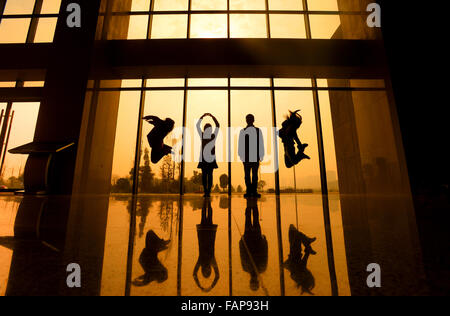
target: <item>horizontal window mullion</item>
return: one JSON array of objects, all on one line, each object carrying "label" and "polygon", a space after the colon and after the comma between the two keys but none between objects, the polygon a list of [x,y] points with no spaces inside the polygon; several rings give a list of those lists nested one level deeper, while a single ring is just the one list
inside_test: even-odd
[{"label": "horizontal window mullion", "polygon": [[[215,90],[220,91],[234,91],[262,90],[287,91],[385,91],[385,88],[362,88],[340,87],[319,87],[315,88],[311,87],[273,87],[275,88],[267,87],[233,87],[229,88],[226,86],[222,87],[187,87],[187,90],[200,91],[198,90],[211,91]],[[96,90],[101,92],[134,91],[183,91],[185,87],[148,87],[144,88],[136,87],[134,88],[100,88]],[[93,91],[95,90],[89,87],[88,91]]]},{"label": "horizontal window mullion", "polygon": [[30,18],[57,18],[60,16],[57,14],[37,14],[39,15],[31,14],[19,14],[15,15],[4,15],[3,14],[2,19],[13,19]]},{"label": "horizontal window mullion", "polygon": [[368,15],[368,12],[352,11],[306,11],[302,10],[298,11],[290,10],[232,10],[229,11],[225,10],[192,10],[190,11],[146,11],[124,12],[112,12],[111,15],[116,16],[126,16],[159,15],[175,15],[198,14],[260,14],[299,14],[322,15]]}]

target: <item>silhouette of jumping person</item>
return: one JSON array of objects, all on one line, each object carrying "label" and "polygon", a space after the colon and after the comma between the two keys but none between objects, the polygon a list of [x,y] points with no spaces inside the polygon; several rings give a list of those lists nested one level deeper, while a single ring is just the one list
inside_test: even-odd
[{"label": "silhouette of jumping person", "polygon": [[[194,279],[198,287],[204,292],[210,292],[216,285],[220,277],[219,271],[215,256],[215,246],[216,234],[218,225],[213,224],[213,212],[210,199],[205,199],[202,211],[201,223],[197,226],[197,230],[199,249],[199,255],[193,274]],[[198,276],[200,268],[204,278],[209,279],[213,269],[216,276],[209,287],[203,287],[200,283]]]},{"label": "silhouette of jumping person", "polygon": [[152,163],[156,164],[165,156],[171,153],[172,147],[164,144],[164,138],[173,130],[175,123],[172,119],[168,118],[162,120],[155,116],[147,116],[143,118],[143,119],[150,124],[154,125],[154,127],[147,136],[148,141],[150,146],[152,150],[151,155],[151,159]]},{"label": "silhouette of jumping person", "polygon": [[[310,238],[295,228],[294,225],[291,225],[289,231],[290,253],[288,259],[284,264],[284,266],[290,273],[292,279],[297,285],[297,287],[301,287],[301,294],[306,293],[313,295],[312,291],[315,286],[315,279],[311,272],[307,268],[308,259],[310,255],[314,255],[317,253],[312,249],[311,245],[317,238]],[[304,256],[302,252],[302,244],[304,247]]]},{"label": "silhouette of jumping person", "polygon": [[265,151],[263,134],[260,129],[254,126],[255,119],[253,115],[251,114],[246,116],[247,127],[241,131],[239,137],[239,148],[238,150],[239,156],[244,165],[245,181],[247,190],[244,196],[245,198],[254,197],[261,198],[261,195],[257,192],[258,184],[258,171],[260,166],[260,162],[264,160]]},{"label": "silhouette of jumping person", "polygon": [[139,261],[145,273],[141,276],[137,278],[133,281],[133,286],[144,286],[149,284],[153,281],[157,281],[158,283],[162,283],[168,279],[168,273],[167,268],[163,266],[163,265],[158,258],[158,253],[168,248],[169,241],[164,240],[160,238],[155,234],[153,230],[150,230],[146,236],[146,240],[145,247],[142,252],[140,256]]},{"label": "silhouette of jumping person", "polygon": [[[302,116],[298,113],[300,110],[294,111],[296,112],[289,111],[290,114],[282,124],[282,127],[279,132],[279,137],[281,138],[284,145],[285,153],[285,164],[287,168],[291,168],[296,165],[304,159],[310,159],[310,157],[304,153],[306,148],[309,144],[302,144],[297,134],[297,130],[299,129],[303,122]],[[297,144],[297,151],[296,153],[295,144]]]},{"label": "silhouette of jumping person", "polygon": [[240,248],[241,263],[244,271],[250,274],[250,288],[252,291],[256,291],[260,288],[259,275],[260,274],[266,271],[268,262],[268,243],[265,236],[262,233],[259,221],[259,212],[256,199],[247,199],[247,206],[245,214],[245,232],[239,244]]},{"label": "silhouette of jumping person", "polygon": [[[199,161],[198,168],[202,170],[202,179],[204,190],[205,197],[210,197],[211,192],[213,184],[213,170],[219,168],[216,161],[215,146],[220,127],[218,120],[210,113],[207,113],[201,116],[196,125],[198,134],[200,135],[202,143],[200,157]],[[209,116],[213,119],[216,126],[214,132],[212,127],[210,123],[204,125],[204,130],[201,129],[201,124],[203,120],[206,116]]]}]

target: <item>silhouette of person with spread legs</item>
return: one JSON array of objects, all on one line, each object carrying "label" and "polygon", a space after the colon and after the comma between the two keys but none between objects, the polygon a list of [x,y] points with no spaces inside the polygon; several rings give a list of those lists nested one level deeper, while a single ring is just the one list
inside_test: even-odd
[{"label": "silhouette of person with spread legs", "polygon": [[[294,112],[289,111],[290,114],[282,124],[282,128],[279,132],[279,137],[281,138],[284,145],[285,153],[285,164],[288,169],[296,165],[305,159],[310,159],[310,157],[305,154],[305,150],[308,144],[303,144],[300,140],[297,134],[297,130],[299,129],[302,124],[303,120],[302,116],[298,112],[301,110],[298,110]],[[295,144],[297,144],[297,151],[296,153]]]},{"label": "silhouette of person with spread legs", "polygon": [[[215,256],[215,246],[216,234],[218,225],[213,224],[213,212],[210,199],[205,199],[202,211],[201,223],[197,227],[199,250],[199,255],[193,274],[194,279],[198,287],[204,292],[210,292],[216,285],[220,277],[219,271]],[[213,269],[216,276],[209,287],[205,287],[201,285],[198,276],[200,268],[204,278],[209,279],[211,276]]]},{"label": "silhouette of person with spread legs", "polygon": [[147,136],[148,141],[150,146],[152,150],[151,155],[151,159],[152,163],[156,164],[165,156],[171,153],[172,147],[164,144],[164,138],[173,130],[175,123],[172,119],[168,118],[162,120],[155,116],[147,116],[142,119],[151,124],[155,126]]},{"label": "silhouette of person with spread legs", "polygon": [[254,126],[255,119],[253,115],[249,114],[246,118],[247,123],[247,127],[240,132],[239,139],[239,158],[243,161],[245,174],[245,181],[247,189],[245,196],[246,198],[253,197],[262,197],[257,191],[258,185],[258,171],[260,166],[260,162],[264,160],[265,152],[263,135],[260,129]]},{"label": "silhouette of person with spread legs", "polygon": [[259,211],[257,205],[257,199],[247,199],[247,206],[245,214],[245,232],[239,244],[240,248],[240,253],[243,270],[250,274],[250,288],[252,291],[256,291],[260,288],[259,275],[260,274],[266,271],[268,262],[268,243],[266,237],[262,233],[259,221]]},{"label": "silhouette of person with spread legs", "polygon": [[[199,119],[196,126],[202,142],[201,151],[198,168],[202,170],[202,180],[204,189],[205,197],[209,197],[210,196],[213,184],[213,170],[219,168],[216,161],[215,146],[220,127],[220,125],[216,118],[210,113],[206,113]],[[213,119],[216,126],[214,132],[211,124],[205,124],[203,132],[201,126],[202,121],[206,116],[209,116]]]},{"label": "silhouette of person with spread legs", "polygon": [[144,286],[149,284],[153,281],[157,281],[158,283],[162,283],[168,279],[168,273],[167,268],[163,266],[163,265],[158,258],[158,253],[168,248],[169,241],[164,240],[160,238],[155,234],[153,230],[150,230],[146,236],[146,240],[145,247],[140,256],[139,261],[141,265],[144,270],[145,274],[137,278],[133,281],[133,285],[138,286]]},{"label": "silhouette of person with spread legs", "polygon": [[[315,280],[313,275],[307,268],[308,259],[310,255],[314,255],[317,253],[312,249],[311,245],[317,238],[310,238],[295,228],[294,225],[291,225],[289,231],[290,253],[288,259],[284,264],[284,267],[290,272],[292,280],[297,283],[297,287],[301,287],[301,294],[306,293],[313,295],[312,291],[315,286]],[[302,244],[304,247],[304,255],[302,251]]]}]

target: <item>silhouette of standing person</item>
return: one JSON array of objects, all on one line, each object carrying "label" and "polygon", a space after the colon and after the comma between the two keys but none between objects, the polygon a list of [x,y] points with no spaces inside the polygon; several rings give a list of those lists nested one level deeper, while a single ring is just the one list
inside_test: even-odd
[{"label": "silhouette of standing person", "polygon": [[256,199],[247,199],[247,206],[245,216],[245,232],[239,244],[240,248],[240,253],[243,270],[250,274],[250,289],[256,291],[260,288],[259,275],[260,274],[266,271],[268,262],[268,243],[266,237],[262,233],[259,221],[259,212]]},{"label": "silhouette of standing person", "polygon": [[[198,287],[204,292],[210,292],[216,285],[220,277],[219,271],[215,256],[215,246],[216,234],[218,225],[213,224],[213,212],[210,199],[205,199],[202,211],[201,223],[197,226],[197,230],[199,249],[199,255],[193,274],[194,279]],[[209,287],[203,287],[200,283],[198,276],[200,268],[204,278],[210,278],[213,269],[216,276]]]},{"label": "silhouette of standing person", "polygon": [[[301,287],[301,294],[306,293],[313,295],[312,291],[315,286],[315,280],[313,275],[307,268],[308,259],[310,255],[314,255],[317,253],[312,249],[311,245],[317,238],[310,238],[295,228],[294,225],[291,225],[289,231],[290,253],[288,259],[284,264],[285,268],[289,271],[292,279],[297,285],[297,287]],[[302,244],[304,247],[304,255],[302,251]]]},{"label": "silhouette of standing person", "polygon": [[[306,148],[309,144],[303,144],[300,140],[297,134],[297,131],[303,123],[303,119],[298,110],[294,112],[289,111],[290,113],[282,124],[282,128],[279,132],[279,137],[281,138],[284,145],[285,155],[285,164],[288,169],[296,165],[304,159],[310,159],[310,157],[304,153]],[[297,151],[296,153],[295,144],[297,144]]]},{"label": "silhouette of standing person", "polygon": [[[202,170],[202,179],[204,190],[205,197],[210,197],[211,192],[213,184],[213,171],[218,168],[216,160],[215,147],[220,127],[218,120],[210,113],[207,113],[201,116],[196,125],[198,134],[200,135],[202,144],[201,148],[201,152],[199,161],[198,168]],[[201,124],[203,120],[206,116],[209,116],[213,119],[216,126],[214,132],[212,127],[210,123],[204,125],[204,130],[201,129]]]},{"label": "silhouette of standing person", "polygon": [[143,119],[150,124],[154,125],[154,127],[147,136],[148,142],[152,150],[151,155],[151,159],[152,163],[156,164],[165,156],[171,153],[172,147],[164,144],[164,138],[173,130],[175,123],[172,119],[168,118],[162,120],[155,116],[147,116],[143,118]]},{"label": "silhouette of standing person", "polygon": [[239,137],[239,156],[244,165],[245,179],[247,190],[245,196],[246,198],[251,197],[262,197],[257,191],[258,187],[258,171],[260,166],[260,162],[264,160],[265,151],[263,134],[260,129],[254,126],[255,119],[253,115],[251,114],[246,116],[247,127],[241,131]]},{"label": "silhouette of standing person", "polygon": [[151,230],[147,233],[146,238],[145,247],[142,252],[140,256],[139,261],[145,273],[141,276],[137,278],[133,281],[133,285],[138,286],[143,286],[147,285],[153,281],[157,281],[158,283],[162,283],[168,279],[168,272],[166,267],[162,264],[158,258],[158,253],[168,248],[169,241],[164,240],[158,237],[154,231]]}]

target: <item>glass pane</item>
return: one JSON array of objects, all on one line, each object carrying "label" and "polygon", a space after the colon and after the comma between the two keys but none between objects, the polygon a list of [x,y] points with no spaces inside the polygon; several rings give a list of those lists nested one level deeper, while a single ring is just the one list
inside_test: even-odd
[{"label": "glass pane", "polygon": [[[8,125],[8,129],[11,128],[10,133],[10,137],[8,143],[7,150],[20,146],[24,145],[33,141],[34,137],[37,119],[40,103],[13,103]],[[6,153],[5,160],[0,180],[0,185],[3,185],[11,189],[23,189],[23,174],[28,155],[19,155],[11,154],[7,151]],[[0,110],[6,110],[6,104],[0,104]]]},{"label": "glass pane", "polygon": [[142,80],[140,79],[132,79],[130,80],[122,80],[122,88],[141,88],[142,84]]},{"label": "glass pane", "polygon": [[182,38],[187,38],[187,15],[155,15],[153,18],[151,36],[152,39],[159,39]]},{"label": "glass pane", "polygon": [[277,87],[312,87],[312,84],[311,79],[307,78],[303,79],[291,78],[275,78],[274,81],[274,86]]},{"label": "glass pane", "polygon": [[[216,193],[227,190],[227,184],[224,188],[219,178],[223,175],[228,176],[227,150],[226,133],[228,125],[228,91],[188,91],[188,100],[187,131],[189,136],[186,143],[186,178],[185,187],[187,193],[203,193],[202,178],[202,169],[198,169],[200,160],[202,147],[201,138],[196,126],[198,121],[204,114],[209,113],[213,115],[218,121],[220,128],[216,137],[215,152],[216,160],[218,168],[213,170],[213,180],[211,190]],[[215,132],[216,125],[212,117],[207,116],[202,119],[201,126],[203,132],[205,124],[210,124]]]},{"label": "glass pane", "polygon": [[6,3],[4,14],[6,15],[25,14],[32,14],[34,8],[35,0],[7,0]]},{"label": "glass pane", "polygon": [[131,172],[134,167],[136,144],[140,97],[140,91],[125,91],[121,92],[100,92],[99,96],[105,100],[109,98],[120,98],[116,131],[112,175],[112,193],[123,194],[132,192],[132,186],[133,182]]},{"label": "glass pane", "polygon": [[191,31],[190,38],[227,38],[227,16],[224,14],[192,14],[191,17]]},{"label": "glass pane", "polygon": [[16,86],[16,82],[14,81],[10,81],[12,82],[0,82],[0,87],[3,88],[14,88]]},{"label": "glass pane", "polygon": [[185,83],[185,79],[181,78],[179,79],[148,79],[147,82],[147,87],[184,87]]},{"label": "glass pane", "polygon": [[276,14],[271,14],[270,18],[271,38],[306,38],[306,33],[305,26],[304,15],[298,15]]},{"label": "glass pane", "polygon": [[341,24],[341,18],[337,15],[310,15],[311,35],[313,39],[324,39],[341,38],[338,31],[339,27]]},{"label": "glass pane", "polygon": [[150,0],[133,0],[132,3],[131,11],[135,11],[133,12],[140,11],[149,11],[150,9]]},{"label": "glass pane", "polygon": [[331,114],[329,92],[327,91],[319,91],[319,100],[322,122],[322,127],[324,147],[325,157],[325,162],[327,169],[327,173],[328,189],[330,194],[333,193],[339,192],[336,156],[336,152],[334,140],[333,126]]},{"label": "glass pane", "polygon": [[213,79],[201,79],[192,78],[188,79],[188,86],[191,87],[213,86],[216,87],[227,87],[228,85],[228,80],[227,78]]},{"label": "glass pane", "polygon": [[0,43],[25,43],[27,38],[28,31],[31,19],[3,19],[0,25]]},{"label": "glass pane", "polygon": [[227,10],[227,0],[190,0],[192,1],[191,8],[193,10]]},{"label": "glass pane", "polygon": [[240,131],[247,126],[246,117],[249,114],[253,114],[255,118],[255,126],[259,128],[263,134],[265,151],[265,155],[264,160],[261,164],[259,171],[259,189],[260,193],[269,191],[275,189],[274,177],[275,163],[273,141],[273,127],[272,110],[271,95],[270,91],[246,90],[231,90],[231,97],[232,127],[232,163],[232,185],[236,188],[240,187],[245,191],[246,186],[245,183],[244,168],[241,160],[238,154],[239,143],[238,142]]},{"label": "glass pane", "polygon": [[147,137],[149,133],[153,130],[153,125],[143,121],[142,149],[141,166],[143,171],[147,170],[148,181],[143,181],[142,176],[139,185],[139,190],[141,194],[152,193],[168,193],[179,194],[179,184],[181,161],[183,115],[184,91],[147,91],[145,94],[145,101],[144,116],[157,116],[160,120],[172,119],[175,123],[173,131],[169,133],[164,140],[164,144],[172,147],[172,154],[166,155],[156,163],[152,163],[150,160],[152,152]]},{"label": "glass pane", "polygon": [[270,87],[270,79],[268,78],[231,78],[231,83],[230,83],[232,87]]},{"label": "glass pane", "polygon": [[47,43],[53,42],[57,21],[57,18],[41,18],[38,20],[38,24],[36,33],[34,41],[36,43],[49,42]]},{"label": "glass pane", "polygon": [[265,0],[230,0],[230,9],[233,10],[265,10],[266,2]]},{"label": "glass pane", "polygon": [[318,87],[324,88],[328,87],[333,88],[337,87],[340,88],[385,88],[385,81],[381,79],[353,79],[349,80],[343,79],[318,79],[317,82]]},{"label": "glass pane", "polygon": [[44,0],[43,3],[41,11],[41,14],[58,14],[60,10],[61,2],[63,0]]},{"label": "glass pane", "polygon": [[129,40],[138,39],[147,39],[149,17],[145,15],[141,16],[130,16],[130,21],[128,34],[128,38]]},{"label": "glass pane", "polygon": [[231,14],[230,16],[231,38],[267,38],[267,31],[266,16],[261,14]]},{"label": "glass pane", "polygon": [[[308,0],[308,9],[311,11],[337,11],[339,10],[338,5],[338,1],[336,0]],[[358,1],[347,1],[354,3]]]},{"label": "glass pane", "polygon": [[[288,168],[286,164],[286,158],[285,153],[292,147],[285,145],[278,136],[279,159],[280,181],[280,188],[282,193],[290,193],[295,192],[295,184],[297,187],[297,191],[309,193],[316,192],[321,192],[321,185],[320,170],[314,109],[313,96],[312,91],[275,91],[275,100],[277,116],[277,128],[281,129],[283,123],[290,114],[289,110],[293,112],[300,110],[299,114],[302,116],[303,122],[299,129],[296,131],[302,144],[309,144],[304,153],[312,159],[303,159],[295,166],[296,182],[294,180],[294,168]],[[298,153],[298,148],[296,143],[291,143],[295,152],[291,156],[293,161]],[[290,141],[295,141],[291,137]]]},{"label": "glass pane", "polygon": [[24,82],[24,87],[44,87],[45,83],[45,81],[28,81]]},{"label": "glass pane", "polygon": [[303,10],[303,6],[302,1],[298,0],[269,0],[269,9],[272,10]]},{"label": "glass pane", "polygon": [[188,1],[190,0],[154,0],[154,11],[187,11],[188,9]]}]

